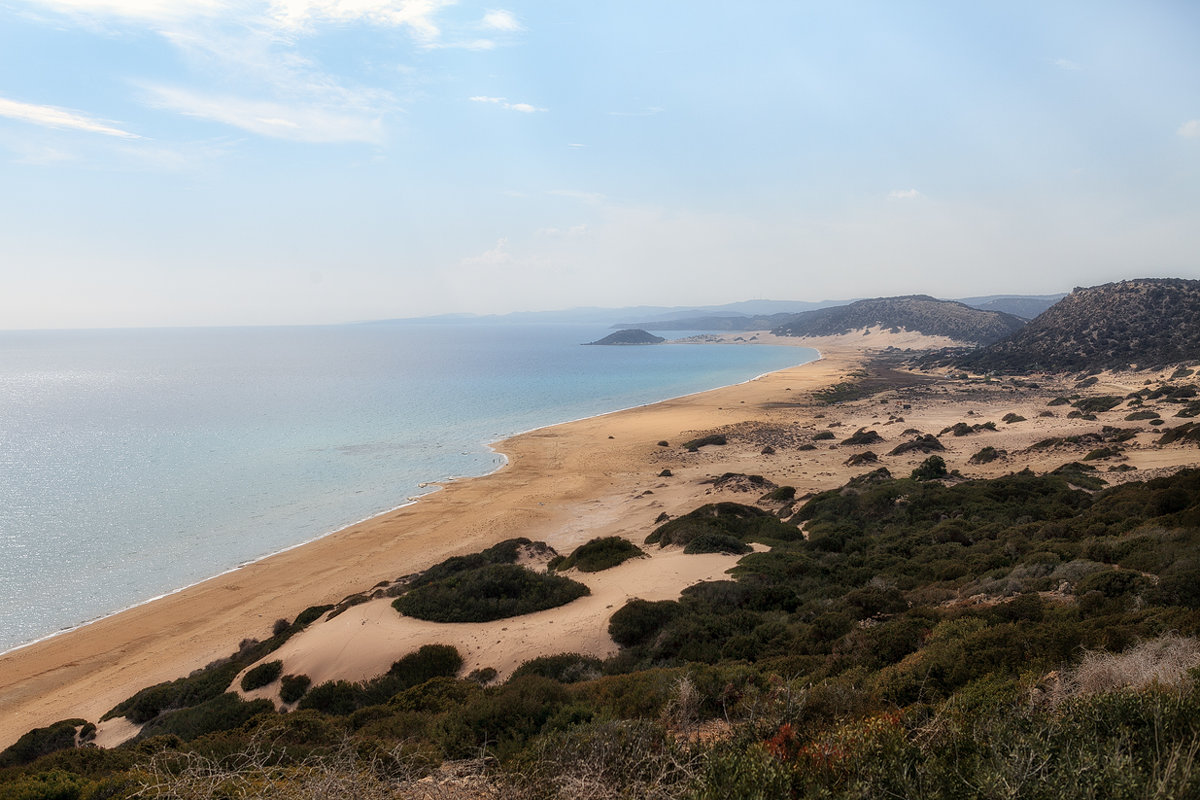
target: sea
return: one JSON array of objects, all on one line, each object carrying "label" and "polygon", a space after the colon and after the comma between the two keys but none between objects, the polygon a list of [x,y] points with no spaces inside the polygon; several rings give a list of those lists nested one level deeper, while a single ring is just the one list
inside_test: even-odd
[{"label": "sea", "polygon": [[341,326],[0,332],[0,653],[139,604],[413,501],[439,481],[490,473],[505,462],[488,444],[523,431],[732,384],[815,359],[816,351],[799,347],[692,344],[645,347],[582,347],[611,332],[600,324],[396,323]]}]

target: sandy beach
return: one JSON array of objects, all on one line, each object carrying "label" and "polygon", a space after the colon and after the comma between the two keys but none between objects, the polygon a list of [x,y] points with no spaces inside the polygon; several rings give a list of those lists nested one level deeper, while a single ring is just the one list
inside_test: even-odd
[{"label": "sandy beach", "polygon": [[[876,332],[817,340],[784,340],[821,349],[821,360],[772,373],[750,382],[522,434],[496,445],[510,463],[494,474],[455,482],[419,502],[144,605],[0,657],[0,748],[31,728],[72,716],[96,721],[119,701],[148,685],[182,676],[234,651],[245,637],[268,638],[273,622],[423,569],[452,555],[470,553],[514,536],[544,541],[563,553],[597,536],[620,535],[640,543],[663,512],[675,517],[715,498],[751,503],[759,498],[735,482],[720,488],[711,481],[727,472],[757,474],[777,484],[795,486],[798,496],[838,486],[854,475],[882,465],[903,476],[927,454],[886,455],[917,432],[936,434],[957,423],[996,423],[995,428],[941,438],[947,464],[968,476],[997,475],[1027,466],[1039,471],[1081,458],[1087,445],[1028,449],[1046,437],[1098,431],[1102,423],[1143,428],[1118,459],[1096,464],[1102,471],[1119,462],[1138,468],[1104,477],[1134,476],[1197,462],[1195,447],[1159,448],[1150,426],[1122,421],[1125,409],[1102,413],[1099,422],[1066,417],[1070,407],[1047,408],[1047,399],[1070,390],[1073,379],[981,383],[884,370],[877,377],[885,388],[871,396],[836,405],[819,403],[813,392],[860,376],[872,353],[884,347],[940,346],[919,336]],[[316,623],[276,652],[288,672],[304,672],[316,681],[338,678],[357,680],[385,671],[392,661],[423,643],[442,642],[460,647],[468,669],[491,666],[504,675],[528,658],[571,650],[605,656],[616,649],[606,632],[606,618],[628,598],[667,599],[698,580],[719,579],[737,558],[724,556],[689,556],[652,547],[650,557],[583,577],[593,595],[538,615],[477,625],[435,625],[399,617],[383,599],[357,606],[331,622]],[[1123,394],[1141,387],[1145,374],[1104,375],[1087,393]],[[706,432],[726,432],[729,444],[686,453],[680,443]],[[861,427],[877,431],[883,442],[861,447],[838,444]],[[987,444],[1008,454],[986,464],[973,464],[970,457]],[[847,466],[849,457],[871,450],[878,460]],[[834,437],[800,450],[819,431],[834,431]],[[1005,413],[1024,419],[1002,424]]]}]

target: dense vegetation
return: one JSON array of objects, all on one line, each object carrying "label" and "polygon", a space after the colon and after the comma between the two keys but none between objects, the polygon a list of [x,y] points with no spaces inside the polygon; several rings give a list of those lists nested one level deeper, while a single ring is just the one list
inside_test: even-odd
[{"label": "dense vegetation", "polygon": [[617,566],[632,558],[644,557],[645,553],[639,547],[618,535],[593,539],[577,548],[567,557],[559,562],[552,561],[551,566],[559,572],[574,568],[582,572],[598,572]]},{"label": "dense vegetation", "polygon": [[956,364],[975,371],[1011,372],[1062,371],[1121,369],[1134,365],[1144,368],[1200,359],[1200,328],[1180,323],[1200,317],[1200,281],[1176,279],[1140,279],[1077,289],[1011,337],[958,358]]},{"label": "dense vegetation", "polygon": [[[0,757],[0,798],[125,798],[140,790],[150,797],[420,797],[413,782],[444,761],[489,755],[478,796],[525,798],[589,797],[720,798],[880,797],[1179,798],[1200,796],[1200,671],[1200,470],[1106,488],[1081,464],[1043,475],[1023,472],[988,480],[891,478],[881,469],[807,500],[786,522],[751,506],[713,504],[657,528],[650,538],[683,545],[710,533],[770,547],[742,557],[730,580],[700,582],[674,601],[631,601],[611,615],[610,632],[622,650],[604,663],[574,654],[534,660],[498,686],[462,679],[453,649],[423,648],[373,682],[315,686],[289,715],[201,689],[237,675],[221,664],[163,690],[171,700],[121,704],[124,709],[176,708],[159,719],[191,710],[194,720],[112,751],[72,747],[81,719],[38,730]],[[495,566],[496,555],[464,559],[416,582],[428,586]]]},{"label": "dense vegetation", "polygon": [[901,329],[936,336],[944,336],[963,342],[985,344],[999,340],[1020,329],[1025,323],[1024,319],[999,311],[984,311],[953,301],[938,300],[925,294],[863,300],[845,305],[803,312],[773,330],[777,334],[789,336],[821,336],[843,334],[851,331],[879,326],[886,330],[897,331]]}]

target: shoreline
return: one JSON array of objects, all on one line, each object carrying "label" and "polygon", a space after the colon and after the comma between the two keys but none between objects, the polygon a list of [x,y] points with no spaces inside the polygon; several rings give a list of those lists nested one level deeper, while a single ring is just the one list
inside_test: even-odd
[{"label": "shoreline", "polygon": [[[548,428],[575,423],[682,399],[707,392],[747,384],[779,370],[772,370],[739,382],[665,398],[558,422],[554,422],[509,434],[499,439],[481,442],[480,446],[487,452],[500,456],[502,462],[490,471],[472,475],[451,476],[417,483],[418,490],[430,486],[428,491],[407,497],[404,502],[352,521],[304,540],[247,560],[176,588],[161,593],[0,651],[0,659],[27,648],[76,632],[96,623],[172,596],[203,584],[208,581],[223,577],[263,561],[305,546],[413,505],[455,483],[485,477],[505,469],[510,463],[508,456],[498,446],[510,440]],[[788,366],[781,369],[792,369],[820,360],[822,356],[817,348],[797,343],[763,342],[773,346],[794,346],[812,350],[818,355],[809,361]],[[693,344],[681,340],[673,343]]]},{"label": "shoreline", "polygon": [[[421,517],[446,514],[440,507],[459,503],[434,501],[449,493],[460,494],[507,473],[518,462],[533,455],[522,448],[531,440],[560,437],[566,428],[592,428],[620,415],[654,414],[656,409],[694,404],[711,395],[734,391],[765,379],[826,362],[826,355],[808,342],[793,341],[785,343],[814,350],[816,358],[732,384],[523,431],[483,446],[505,459],[492,472],[429,483],[437,488],[401,505],[226,570],[215,575],[0,653],[0,745],[2,749],[31,728],[75,715],[94,719],[143,686],[179,677],[235,650],[241,637],[266,636],[274,619],[294,616],[306,606],[335,601],[368,587],[381,576],[396,578],[396,571],[382,572],[383,565],[355,580],[344,574],[353,567],[306,568],[311,573],[342,573],[323,587],[294,594],[286,584],[277,577],[254,593],[236,582],[242,578],[263,581],[259,573],[286,570],[296,562],[324,560],[326,551],[353,547],[352,541],[383,528],[415,526],[408,519],[419,506],[432,510],[414,515]],[[488,537],[403,544],[408,556],[404,572],[508,538],[498,533]],[[182,606],[202,601],[220,610],[225,624],[193,622],[177,634],[164,629],[183,622]],[[147,661],[141,642],[182,638],[180,644]],[[235,603],[214,601],[213,594],[222,592],[251,594]],[[513,533],[535,539],[547,537],[520,531]],[[80,702],[81,686],[89,687],[86,701]],[[134,670],[130,660],[141,662],[147,668]],[[112,681],[107,683],[95,675],[98,669]],[[260,614],[246,606],[261,603]],[[398,553],[391,552],[389,564],[397,560]],[[272,599],[270,589],[282,590]]]}]

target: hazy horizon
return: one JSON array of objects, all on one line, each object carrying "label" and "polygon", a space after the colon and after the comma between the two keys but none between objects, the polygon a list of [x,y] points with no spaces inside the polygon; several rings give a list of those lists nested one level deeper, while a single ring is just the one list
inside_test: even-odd
[{"label": "hazy horizon", "polygon": [[484,314],[600,307],[718,305],[750,296],[810,300],[922,293],[943,297],[1053,293],[1132,277],[1200,277],[1200,48],[1200,5],[1162,1],[1131,5],[1066,2],[752,4],[505,2],[502,6],[447,0],[9,0],[0,6],[0,200],[0,329],[326,324],[464,313]]}]

